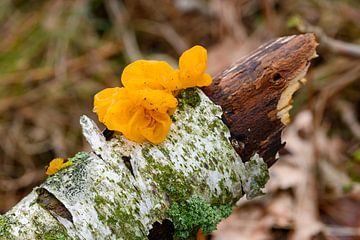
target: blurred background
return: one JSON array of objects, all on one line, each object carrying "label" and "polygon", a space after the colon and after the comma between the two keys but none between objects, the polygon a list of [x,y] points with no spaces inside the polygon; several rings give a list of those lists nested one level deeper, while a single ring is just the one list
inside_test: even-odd
[{"label": "blurred background", "polygon": [[119,86],[119,77],[125,65],[136,59],[162,59],[175,64],[179,55],[186,49],[196,44],[204,45],[209,51],[209,73],[214,74],[254,49],[271,38],[305,32],[316,32],[320,44],[318,48],[319,57],[314,60],[307,77],[308,83],[296,96],[292,113],[293,121],[284,134],[286,148],[280,159],[271,169],[271,179],[267,186],[267,195],[252,201],[241,200],[233,215],[219,225],[219,230],[213,234],[213,239],[237,240],[242,239],[360,239],[360,1],[356,0],[122,0],[0,0],[0,213],[4,213],[46,178],[45,167],[53,157],[70,157],[79,151],[88,149],[82,137],[78,117],[84,113],[97,120],[92,111],[92,99],[95,93],[106,87]]}]

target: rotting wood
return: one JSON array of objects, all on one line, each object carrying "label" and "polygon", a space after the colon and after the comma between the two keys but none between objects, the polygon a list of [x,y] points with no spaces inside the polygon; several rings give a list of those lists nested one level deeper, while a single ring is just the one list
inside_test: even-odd
[{"label": "rotting wood", "polygon": [[[276,154],[283,145],[281,142],[281,133],[289,120],[288,111],[291,109],[292,93],[298,89],[303,82],[303,79],[310,64],[310,60],[316,56],[315,50],[317,43],[313,34],[312,33],[279,38],[263,45],[256,51],[240,60],[231,67],[215,77],[213,84],[208,87],[203,88],[206,95],[215,103],[221,106],[223,110],[223,119],[230,130],[234,147],[240,155],[243,161],[246,161],[257,151],[270,167],[276,160]],[[279,120],[278,112],[284,110],[280,119]],[[279,103],[281,96],[283,102]],[[279,110],[278,104],[282,105]]]},{"label": "rotting wood", "polygon": [[[73,166],[63,170],[49,178],[0,219],[0,239],[43,239],[56,236],[61,239],[171,239],[175,228],[169,219],[168,211],[175,203],[202,202],[212,208],[233,204],[245,193],[249,198],[259,194],[268,177],[266,163],[270,165],[276,160],[276,154],[281,147],[281,131],[288,122],[288,111],[290,107],[292,94],[300,85],[308,67],[309,60],[315,56],[316,42],[312,34],[280,38],[260,47],[258,51],[234,65],[215,78],[213,85],[203,89],[209,98],[221,106],[223,111],[213,103],[199,90],[187,90],[181,97],[179,106],[173,117],[175,121],[167,139],[161,145],[135,144],[116,134],[111,138],[106,139],[93,122],[85,116],[81,119],[84,135],[93,149],[93,153],[82,153],[75,156]],[[198,99],[195,104],[188,101],[190,96]],[[229,129],[220,119],[221,115]],[[244,158],[242,162],[236,151]]]}]

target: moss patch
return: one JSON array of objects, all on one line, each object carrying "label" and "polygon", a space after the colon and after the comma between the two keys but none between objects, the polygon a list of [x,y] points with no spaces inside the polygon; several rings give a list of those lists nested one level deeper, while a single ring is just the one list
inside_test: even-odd
[{"label": "moss patch", "polygon": [[67,234],[56,229],[54,229],[49,231],[48,231],[44,233],[41,237],[37,238],[37,239],[46,240],[70,240],[70,239]]},{"label": "moss patch", "polygon": [[191,107],[195,107],[199,105],[201,100],[196,88],[191,88],[189,89],[183,90],[180,94],[178,98],[179,104],[179,108],[180,110],[183,109],[184,105],[190,105]]},{"label": "moss patch", "polygon": [[[155,170],[159,173],[153,175],[155,183],[158,184],[159,189],[161,192],[165,192],[169,196],[171,201],[179,201],[183,200],[188,199],[192,191],[193,183],[180,172],[177,171],[172,167],[168,165],[164,165],[157,163],[153,157],[150,153],[150,148],[143,148],[142,151],[143,156],[149,164],[145,172],[150,172]],[[171,156],[168,156],[167,149],[161,147],[160,150],[168,159]]]},{"label": "moss patch", "polygon": [[199,197],[193,197],[188,200],[181,202],[176,202],[172,204],[167,212],[167,214],[174,224],[175,228],[175,239],[194,239],[195,236],[198,229],[201,228],[204,233],[207,234],[215,230],[218,223],[224,218],[230,215],[232,211],[231,205],[212,205],[203,199]]},{"label": "moss patch", "polygon": [[69,159],[70,160],[73,162],[79,161],[82,160],[88,159],[90,156],[88,152],[78,152],[75,156]]},{"label": "moss patch", "polygon": [[10,235],[9,229],[10,225],[9,220],[7,217],[0,215],[0,239],[4,239]]},{"label": "moss patch", "polygon": [[33,225],[36,226],[35,235],[36,235],[35,239],[38,240],[69,240],[71,239],[66,232],[65,228],[64,228],[60,225],[55,225],[49,224],[51,225],[46,225],[44,222],[40,221],[39,216],[33,216],[35,217],[31,220],[33,221]]},{"label": "moss patch", "polygon": [[[136,240],[139,239],[143,239],[143,236],[136,236],[136,232],[135,230],[140,228],[141,222],[135,219],[135,215],[138,214],[139,209],[135,209],[131,210],[122,204],[118,202],[114,203],[103,197],[98,195],[94,199],[96,204],[95,208],[98,214],[99,220],[111,229],[112,233],[116,236],[123,237],[127,237],[124,239],[132,239]],[[110,206],[114,209],[109,213],[106,212],[105,207],[106,205]],[[130,212],[127,211],[130,210]]]},{"label": "moss patch", "polygon": [[268,168],[265,162],[256,154],[255,156],[250,159],[250,161],[246,162],[245,165],[245,175],[242,179],[242,181],[243,189],[246,194],[247,199],[251,199],[258,196],[263,195],[262,188],[265,188],[264,187],[266,183],[269,179],[269,175]]},{"label": "moss patch", "polygon": [[189,181],[189,178],[186,178],[183,174],[168,166],[164,166],[159,164],[157,168],[159,172],[159,174],[155,175],[155,182],[159,184],[160,188],[168,194],[172,202],[173,201],[179,201],[187,199],[190,195],[192,191],[192,189],[193,183]]}]

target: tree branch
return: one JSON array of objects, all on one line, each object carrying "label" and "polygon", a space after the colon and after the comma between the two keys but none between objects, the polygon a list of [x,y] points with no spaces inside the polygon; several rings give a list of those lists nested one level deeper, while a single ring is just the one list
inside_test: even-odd
[{"label": "tree branch", "polygon": [[281,131],[289,121],[288,111],[291,107],[292,94],[298,89],[309,66],[310,59],[315,56],[316,42],[312,34],[278,38],[262,46],[256,51],[216,77],[212,86],[203,89],[207,96],[200,89],[187,89],[178,96],[179,106],[173,116],[173,124],[166,140],[158,145],[132,143],[118,133],[106,138],[93,121],[85,116],[81,118],[83,133],[94,152],[77,154],[72,160],[75,164],[50,177],[7,213],[0,217],[0,239],[165,239],[194,237],[200,227],[206,234],[214,229],[220,220],[231,212],[231,207],[244,193],[249,198],[259,195],[269,176],[267,166],[275,162],[277,151],[283,146],[281,142]]}]

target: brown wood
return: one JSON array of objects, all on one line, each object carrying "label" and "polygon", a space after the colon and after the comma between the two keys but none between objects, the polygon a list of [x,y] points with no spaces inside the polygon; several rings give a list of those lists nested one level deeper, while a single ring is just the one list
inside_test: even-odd
[{"label": "brown wood", "polygon": [[310,61],[316,54],[315,49],[317,45],[314,34],[310,34],[297,35],[275,39],[261,46],[254,52],[248,56],[242,59],[226,70],[214,78],[212,85],[202,88],[206,95],[223,109],[223,120],[229,128],[231,133],[231,141],[238,154],[242,157],[243,161],[248,161],[251,156],[255,153],[259,153],[270,167],[276,160],[276,154],[286,144],[281,142],[281,133],[285,126],[277,117],[277,105],[281,95],[288,86],[290,81],[298,76],[301,72],[306,71]]},{"label": "brown wood", "polygon": [[[292,36],[275,39],[261,46],[254,52],[248,56],[242,59],[214,78],[212,85],[202,88],[206,95],[223,109],[223,120],[230,130],[231,134],[231,142],[244,161],[247,161],[255,152],[259,153],[270,167],[276,160],[276,153],[285,145],[281,141],[281,133],[285,126],[277,117],[277,105],[281,95],[289,85],[290,81],[298,76],[308,68],[309,62],[314,56],[317,43],[313,34],[306,34],[302,35]],[[149,240],[159,240],[157,239],[169,240],[173,239],[172,234],[175,228],[170,224],[156,223],[148,237]]]}]

